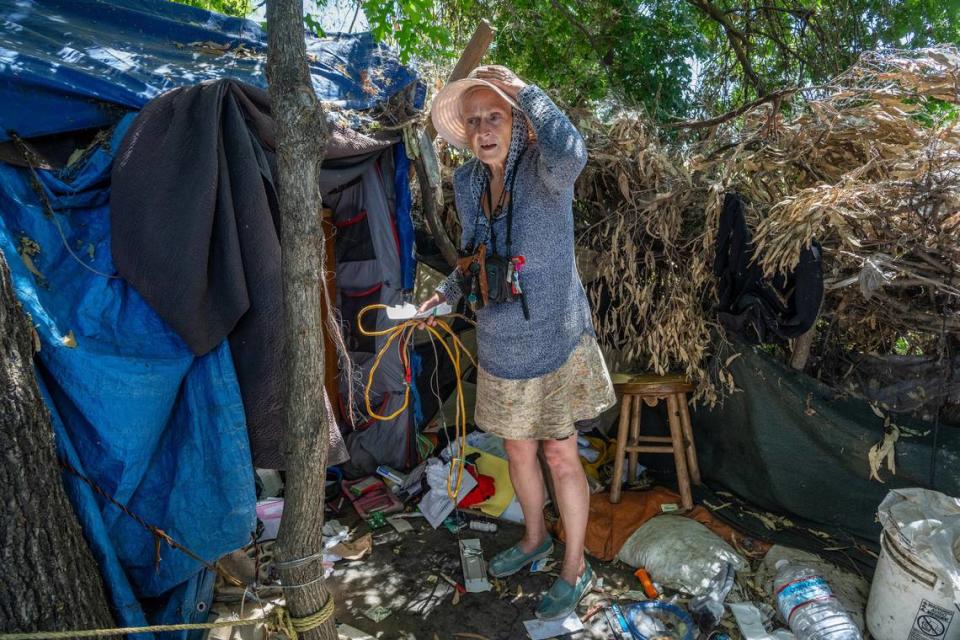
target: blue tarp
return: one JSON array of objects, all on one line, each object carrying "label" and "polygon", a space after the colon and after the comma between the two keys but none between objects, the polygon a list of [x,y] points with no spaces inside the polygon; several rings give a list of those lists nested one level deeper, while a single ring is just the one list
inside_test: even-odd
[{"label": "blue tarp", "polygon": [[411,215],[412,209],[412,198],[410,190],[409,170],[410,166],[404,143],[400,142],[394,146],[394,158],[395,164],[394,187],[396,198],[396,206],[395,211],[398,240],[400,247],[400,258],[402,274],[402,289],[406,291],[413,291],[416,272],[416,261],[414,253],[414,245],[415,233]]},{"label": "blue tarp", "polygon": [[[50,410],[59,456],[137,514],[210,562],[248,542],[255,525],[253,473],[243,406],[228,343],[198,359],[125,281],[115,276],[111,258],[109,215],[110,173],[113,155],[137,110],[163,90],[227,76],[264,88],[265,35],[257,24],[158,0],[0,0],[0,143],[9,140],[11,130],[24,138],[115,125],[109,143],[93,148],[86,157],[59,172],[18,168],[0,162],[0,248],[10,266],[16,294],[35,323],[42,345],[36,361],[40,386]],[[161,544],[158,563],[154,537],[68,472],[63,481],[103,576],[118,624],[125,626],[205,620],[214,577],[182,553]],[[416,74],[366,33],[324,40],[307,39],[314,85],[321,98],[354,109],[370,108],[416,82]],[[396,213],[406,255],[413,256],[405,164],[398,162],[396,177],[401,188]],[[404,283],[412,281],[412,265],[404,262]],[[422,85],[417,84],[417,100],[422,100]]]},{"label": "blue tarp", "polygon": [[[0,142],[8,140],[10,130],[25,138],[113,124],[126,110],[137,110],[154,97],[174,87],[227,77],[265,88],[266,34],[256,22],[232,18],[161,0],[0,0]],[[349,109],[367,110],[417,82],[415,71],[399,63],[396,54],[366,33],[307,40],[313,86],[321,99]],[[423,99],[422,87],[418,86],[418,101]]]},{"label": "blue tarp", "polygon": [[[0,164],[0,248],[10,266],[16,294],[34,322],[42,344],[37,360],[38,376],[51,411],[59,455],[129,509],[203,557],[212,560],[247,543],[255,526],[253,473],[242,403],[227,342],[203,357],[195,358],[188,347],[121,278],[112,277],[108,199],[112,155],[133,116],[126,116],[114,131],[108,149],[99,146],[70,175],[40,170],[35,175],[53,211],[52,217],[38,193],[30,170]],[[197,606],[210,596],[212,583],[199,564],[181,552],[161,545],[160,562],[155,561],[155,538],[127,515],[103,500],[70,473],[64,473],[64,482],[106,583],[118,623],[124,625],[206,619]],[[145,612],[139,601],[150,599],[158,610]]]}]

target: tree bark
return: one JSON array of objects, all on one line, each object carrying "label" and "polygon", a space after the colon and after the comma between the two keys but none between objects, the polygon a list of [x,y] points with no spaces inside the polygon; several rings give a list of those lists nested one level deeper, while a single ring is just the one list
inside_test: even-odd
[{"label": "tree bark", "polygon": [[14,296],[7,263],[0,252],[0,425],[0,445],[3,455],[0,477],[3,496],[0,505],[0,632],[64,631],[114,627],[114,623],[107,602],[100,574],[63,487],[49,414],[40,394],[33,370],[33,337],[31,325]]},{"label": "tree bark", "polygon": [[[295,619],[319,613],[330,596],[324,584],[321,557],[325,474],[330,423],[324,400],[324,337],[321,319],[324,254],[319,185],[319,171],[329,137],[324,111],[313,90],[307,63],[302,0],[267,0],[268,45],[267,73],[272,112],[276,123],[277,171],[276,182],[280,209],[285,358],[283,408],[284,424],[283,449],[287,473],[284,510],[276,553],[288,609]],[[337,640],[333,616],[318,627],[300,634],[306,640]],[[314,559],[291,565],[282,564],[310,557]]]}]

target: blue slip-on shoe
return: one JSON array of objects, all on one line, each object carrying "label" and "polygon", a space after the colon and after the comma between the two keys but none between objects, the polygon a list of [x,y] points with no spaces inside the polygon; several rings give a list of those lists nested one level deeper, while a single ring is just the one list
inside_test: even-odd
[{"label": "blue slip-on shoe", "polygon": [[516,573],[525,566],[543,558],[549,557],[553,553],[554,547],[552,537],[548,535],[544,542],[527,554],[523,552],[519,543],[495,555],[488,564],[488,571],[491,576],[497,578],[507,577]]},{"label": "blue slip-on shoe", "polygon": [[542,599],[535,612],[537,618],[547,620],[564,618],[575,610],[581,599],[593,588],[595,576],[589,563],[585,563],[584,573],[578,578],[576,585],[572,585],[559,577]]}]

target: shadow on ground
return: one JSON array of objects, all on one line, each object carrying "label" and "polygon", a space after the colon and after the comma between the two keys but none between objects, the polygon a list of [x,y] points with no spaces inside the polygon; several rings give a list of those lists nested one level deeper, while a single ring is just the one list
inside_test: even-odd
[{"label": "shadow on ground", "polygon": [[[534,611],[541,596],[556,578],[557,563],[553,573],[530,573],[526,569],[502,581],[502,587],[488,592],[463,594],[458,604],[453,605],[453,588],[442,578],[441,574],[463,583],[457,536],[443,527],[433,531],[423,518],[409,519],[415,530],[401,535],[398,541],[374,546],[372,554],[362,560],[338,562],[327,584],[336,597],[336,615],[338,622],[344,622],[377,638],[411,640],[454,640],[459,637],[494,640],[508,640],[528,638],[522,622],[534,617]],[[517,541],[522,534],[522,527],[502,523],[496,533],[487,533],[463,529],[461,537],[480,539],[486,560]],[[590,562],[606,587],[631,587],[637,583],[629,568],[595,561]],[[586,622],[584,631],[566,637],[578,640],[610,638],[609,630],[602,614]],[[375,623],[362,613],[377,605],[392,610],[391,616]],[[601,595],[593,594],[585,599],[578,612],[582,615]],[[562,557],[562,546],[558,543],[553,557],[558,560]],[[360,522],[355,537],[367,532],[366,525]],[[345,518],[340,521],[349,526],[357,526],[358,522]],[[375,536],[393,530],[388,527],[375,532]]]}]

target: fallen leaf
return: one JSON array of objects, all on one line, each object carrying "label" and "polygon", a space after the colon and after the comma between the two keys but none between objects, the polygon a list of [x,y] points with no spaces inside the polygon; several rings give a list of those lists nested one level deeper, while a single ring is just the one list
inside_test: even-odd
[{"label": "fallen leaf", "polygon": [[889,471],[894,475],[896,474],[895,461],[895,443],[900,439],[900,431],[898,427],[887,419],[884,436],[882,441],[872,446],[868,453],[868,461],[870,469],[870,473],[869,478],[882,483],[884,482],[879,473],[882,466],[885,462]]},{"label": "fallen leaf", "polygon": [[40,278],[44,277],[42,273],[37,269],[29,255],[25,253],[21,253],[21,257],[26,267],[31,273]]}]

